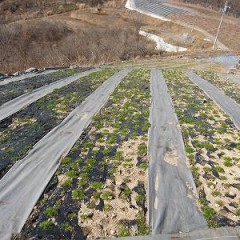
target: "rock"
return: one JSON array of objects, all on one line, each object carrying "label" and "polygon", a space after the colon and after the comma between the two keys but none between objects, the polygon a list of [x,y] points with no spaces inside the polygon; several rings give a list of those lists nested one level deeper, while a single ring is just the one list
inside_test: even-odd
[{"label": "rock", "polygon": [[212,168],[214,168],[214,164],[216,164],[211,160],[207,161],[208,165],[209,164]]},{"label": "rock", "polygon": [[12,75],[14,76],[18,76],[21,75],[21,72],[16,72]]},{"label": "rock", "polygon": [[98,210],[103,211],[104,207],[104,202],[102,198],[100,198],[98,202],[97,204],[96,202],[96,206],[95,209]]},{"label": "rock", "polygon": [[195,159],[196,163],[202,164],[203,162],[203,161],[202,157],[200,153],[196,153],[195,155]]},{"label": "rock", "polygon": [[137,235],[138,233],[138,226],[137,225],[133,225],[131,228],[132,231],[130,231],[134,234],[132,235]]},{"label": "rock", "polygon": [[226,193],[225,196],[229,198],[234,199],[236,197],[236,193],[235,195],[234,193],[230,191],[231,192]]},{"label": "rock", "polygon": [[240,189],[240,184],[235,183],[231,185],[233,187],[238,189],[239,191]]},{"label": "rock", "polygon": [[220,158],[225,155],[224,154],[223,152],[219,153],[216,155]]},{"label": "rock", "polygon": [[218,173],[214,168],[212,171],[212,173],[213,175],[218,178],[220,177]]},{"label": "rock", "polygon": [[116,230],[111,230],[110,233],[111,235],[115,235],[116,234]]},{"label": "rock", "polygon": [[214,180],[215,179],[211,174],[207,173],[206,172],[203,176],[203,178],[207,179],[208,180]]},{"label": "rock", "polygon": [[105,188],[110,188],[110,189],[114,186],[115,186],[114,180],[113,182],[111,179],[107,179],[105,183]]},{"label": "rock", "polygon": [[214,222],[215,220],[218,224],[218,227],[222,227],[229,226],[235,227],[236,225],[236,223],[224,216],[218,216],[214,218]]},{"label": "rock", "polygon": [[75,65],[71,66],[70,65],[69,69],[76,69],[78,67]]},{"label": "rock", "polygon": [[206,198],[206,194],[204,190],[204,188],[203,188],[199,190],[199,198],[204,198],[205,199]]},{"label": "rock", "polygon": [[238,204],[236,202],[232,202],[228,205],[235,208],[238,208]]},{"label": "rock", "polygon": [[236,148],[237,145],[235,144],[237,143],[231,142],[229,145],[230,148],[232,149]]},{"label": "rock", "polygon": [[94,214],[92,210],[88,209],[84,209],[86,210],[84,212],[83,210],[81,214],[86,217],[88,218],[92,218]]},{"label": "rock", "polygon": [[26,73],[36,72],[37,70],[37,69],[33,67],[31,68],[27,68],[29,69],[25,70],[25,74]]},{"label": "rock", "polygon": [[219,212],[219,214],[224,215],[228,214],[228,213],[225,209],[221,209]]},{"label": "rock", "polygon": [[206,156],[207,154],[208,158],[209,158],[213,157],[211,156],[211,152],[207,151]]}]

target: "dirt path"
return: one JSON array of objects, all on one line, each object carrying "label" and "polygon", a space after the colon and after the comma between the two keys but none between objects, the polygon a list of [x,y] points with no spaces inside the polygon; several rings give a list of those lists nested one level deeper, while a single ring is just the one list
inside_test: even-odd
[{"label": "dirt path", "polygon": [[153,70],[151,80],[152,103],[150,117],[151,127],[149,133],[149,156],[150,160],[149,169],[149,218],[153,234],[181,232],[188,232],[197,229],[207,227],[207,224],[197,207],[195,197],[197,193],[192,175],[186,164],[186,158],[183,141],[177,117],[174,111],[167,87],[160,70]]},{"label": "dirt path", "polygon": [[233,100],[229,97],[227,96],[216,87],[200,77],[191,71],[187,71],[187,73],[188,77],[206,93],[212,100],[216,102],[216,103],[222,110],[228,114],[234,123],[237,128],[240,129],[240,105],[238,104]]},{"label": "dirt path", "polygon": [[6,118],[17,112],[23,108],[43,97],[50,93],[54,91],[54,89],[60,88],[65,86],[77,80],[82,77],[86,76],[98,70],[94,69],[94,70],[90,70],[82,73],[76,74],[67,78],[62,79],[45,86],[39,88],[35,90],[31,93],[24,94],[0,106],[0,121],[1,121]]},{"label": "dirt path", "polygon": [[20,232],[24,224],[32,210],[48,183],[59,166],[60,162],[68,153],[83,131],[90,123],[92,118],[102,107],[107,101],[110,95],[121,81],[130,71],[130,70],[125,69],[114,75],[105,82],[78,107],[73,111],[69,115],[64,121],[50,132],[42,139],[38,142],[25,158],[15,164],[5,176],[0,180],[0,238],[3,240],[10,239],[12,235]]}]

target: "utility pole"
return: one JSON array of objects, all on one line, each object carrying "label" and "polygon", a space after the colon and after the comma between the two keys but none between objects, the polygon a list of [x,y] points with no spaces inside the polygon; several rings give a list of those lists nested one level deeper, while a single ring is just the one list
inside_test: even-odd
[{"label": "utility pole", "polygon": [[221,18],[217,32],[216,37],[214,41],[213,49],[217,48],[216,47],[216,45],[219,35],[223,20],[225,14],[228,10],[229,9],[228,5],[228,1],[226,1],[225,4],[224,9],[223,9]]}]

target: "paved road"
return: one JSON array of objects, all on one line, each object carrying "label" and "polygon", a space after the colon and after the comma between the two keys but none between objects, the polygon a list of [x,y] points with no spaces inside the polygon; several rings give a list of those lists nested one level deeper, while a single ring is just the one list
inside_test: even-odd
[{"label": "paved road", "polygon": [[189,78],[205,92],[221,109],[228,114],[237,128],[240,129],[240,105],[234,101],[234,100],[227,96],[221,91],[216,87],[207,81],[197,75],[193,72],[189,70],[187,71],[186,71]]},{"label": "paved road", "polygon": [[135,10],[154,17],[168,17],[166,16],[173,14],[186,13],[190,14],[191,10],[187,10],[182,8],[176,7],[170,5],[165,3],[164,1],[154,0],[128,0],[127,5],[125,6],[132,8],[132,10]]},{"label": "paved road", "polygon": [[168,93],[168,89],[161,73],[159,70],[152,70],[151,83],[152,105],[151,107],[150,118],[151,127],[149,131],[149,146],[148,148],[150,161],[149,166],[149,219],[153,234],[165,233],[188,232],[197,229],[207,227],[207,224],[197,207],[195,197],[197,193],[194,181],[191,173],[186,164],[186,158],[183,141],[177,117],[174,111],[171,99]]},{"label": "paved road", "polygon": [[92,118],[106,103],[110,95],[118,85],[123,78],[131,71],[126,69],[114,75],[105,82],[78,107],[58,126],[51,131],[42,139],[38,142],[25,158],[17,162],[4,177],[0,180],[0,239],[3,240],[10,239],[12,234],[15,234],[20,232],[28,217],[45,188],[57,169],[62,159],[66,156],[82,133],[90,123]]},{"label": "paved road", "polygon": [[47,85],[40,88],[36,89],[31,93],[24,94],[0,106],[0,121],[8,117],[17,112],[23,108],[43,97],[50,93],[54,91],[54,89],[60,88],[65,86],[77,80],[82,77],[89,75],[89,74],[98,71],[95,69],[76,74],[72,76],[59,80]]},{"label": "paved road", "polygon": [[58,71],[56,70],[47,70],[41,73],[30,73],[15,77],[5,79],[2,81],[0,81],[0,86],[2,86],[12,82],[20,81],[26,79],[31,78],[37,76],[48,74]]}]

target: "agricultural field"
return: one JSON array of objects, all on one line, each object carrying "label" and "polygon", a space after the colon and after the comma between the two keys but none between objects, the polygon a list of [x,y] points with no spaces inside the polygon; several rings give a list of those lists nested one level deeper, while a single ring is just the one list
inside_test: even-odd
[{"label": "agricultural field", "polygon": [[179,71],[171,70],[165,70],[163,73],[173,100],[173,104],[175,108],[180,124],[185,144],[185,149],[199,195],[199,204],[204,216],[208,222],[210,227],[217,227],[229,225],[234,226],[239,225],[239,200],[240,180],[239,176],[240,168],[240,131],[234,125],[228,116],[193,83],[187,78],[185,74]]},{"label": "agricultural field", "polygon": [[[114,69],[107,69],[100,72],[93,73],[90,75],[82,78],[62,88],[56,90],[52,93],[40,99],[19,112],[7,118],[0,122],[0,156],[1,160],[0,167],[0,179],[5,173],[14,163],[24,157],[31,148],[45,135],[53,128],[56,126],[91,93],[107,79],[117,71]],[[65,73],[54,73],[54,76],[65,75],[63,76],[69,75],[69,70]],[[23,83],[19,82],[20,86]]]},{"label": "agricultural field", "polygon": [[68,77],[82,71],[84,71],[84,69],[80,70],[74,69],[72,70],[61,70],[50,74],[37,76],[30,78],[24,79],[18,82],[13,82],[6,85],[0,86],[1,95],[0,96],[0,105],[1,105],[17,97],[26,93],[30,93],[34,90],[41,87],[66,77]]},{"label": "agricultural field", "polygon": [[146,171],[148,165],[147,150],[147,134],[149,126],[148,120],[150,103],[149,81],[150,75],[150,70],[136,70],[126,77],[111,96],[106,106],[94,118],[92,123],[86,130],[83,135],[75,145],[67,157],[63,159],[62,164],[50,183],[28,221],[23,231],[28,237],[36,234],[47,238],[52,235],[59,237],[65,236],[69,239],[74,231],[75,237],[88,236],[91,240],[100,237],[142,235],[149,233],[149,228],[146,223]]},{"label": "agricultural field", "polygon": [[240,103],[240,84],[235,83],[230,80],[227,79],[222,77],[216,73],[212,71],[196,71],[196,75],[197,74],[204,79],[208,81],[217,87],[221,90],[228,96],[235,100],[239,105]]},{"label": "agricultural field", "polygon": [[[147,67],[123,69],[118,66],[108,67],[92,73],[52,92],[0,122],[0,202],[6,199],[4,185],[8,179],[8,175],[14,171],[14,167],[28,156],[38,151],[37,142],[44,140],[44,136],[60,131],[58,127],[69,123],[64,121],[72,116],[73,120],[76,116],[76,122],[84,120],[91,111],[86,102],[96,105],[105,88],[100,88],[111,79],[114,91],[110,91],[105,103],[94,113],[91,122],[85,124],[81,136],[73,142],[71,150],[61,155],[58,160],[57,170],[48,183],[40,192],[40,197],[30,215],[25,216],[25,225],[11,233],[18,239],[28,239],[34,237],[41,239],[91,239],[147,235],[153,231],[151,221],[156,223],[164,210],[155,206],[162,198],[155,199],[154,206],[149,205],[149,195],[152,191],[158,197],[158,192],[165,193],[161,186],[166,186],[167,197],[176,196],[171,191],[171,184],[178,183],[184,194],[191,199],[200,215],[210,228],[216,228],[224,226],[240,227],[240,131],[234,124],[229,116],[192,81],[183,67],[179,70],[170,64],[162,69],[160,63],[158,69]],[[200,76],[223,91],[227,95],[239,103],[238,85],[212,72],[193,70]],[[149,143],[154,134],[154,129],[149,130],[154,119],[153,106],[155,115],[158,110],[163,122],[167,122],[166,126],[160,126],[161,137],[169,137],[173,128],[178,129],[179,135],[174,139],[155,139],[156,147],[151,149],[163,148],[164,160],[160,159],[158,165],[158,153],[149,153]],[[42,77],[42,82],[71,75],[76,72],[67,70]],[[161,101],[152,101],[158,97],[164,102],[163,96],[168,97],[168,104],[173,108],[168,111],[161,105]],[[178,144],[186,156],[177,151],[174,147],[179,136],[183,138],[184,145]],[[71,115],[80,105],[84,109],[82,119],[77,115]],[[163,168],[155,180],[149,169],[154,172],[153,162],[157,165],[156,170]],[[180,175],[185,173],[184,167],[186,163],[190,170],[186,183]],[[171,122],[166,114],[171,112],[173,118],[176,114],[179,124]],[[173,179],[162,176],[170,171],[178,174]],[[171,203],[176,201],[176,206],[184,206],[179,199],[168,199]],[[162,84],[168,85],[166,89],[161,89],[162,85],[158,85],[158,77]],[[158,96],[153,86],[160,87],[161,91]],[[21,81],[13,84],[24,90]],[[67,129],[61,136],[73,134]],[[156,219],[148,219],[150,210]],[[90,98],[98,90],[98,98]],[[158,184],[149,184],[149,176],[153,182]],[[51,143],[56,146],[60,139]],[[170,182],[161,184],[167,178]],[[20,185],[18,191],[25,191]],[[159,224],[165,225],[163,218]],[[4,223],[0,222],[0,231]],[[23,168],[21,173],[25,177]],[[187,158],[185,163],[180,162]],[[191,179],[194,186],[191,188]],[[175,207],[169,204],[171,209]]]}]

